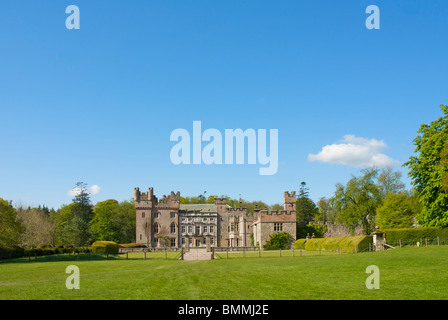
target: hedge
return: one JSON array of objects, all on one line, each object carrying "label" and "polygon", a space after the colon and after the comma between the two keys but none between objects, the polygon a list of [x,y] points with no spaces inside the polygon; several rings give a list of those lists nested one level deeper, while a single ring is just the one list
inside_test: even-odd
[{"label": "hedge", "polygon": [[373,237],[369,235],[363,236],[338,237],[318,238],[313,238],[306,241],[305,246],[305,250],[316,250],[331,251],[335,252],[340,250],[345,253],[354,253],[363,251],[368,250],[369,246],[373,241]]},{"label": "hedge", "polygon": [[119,244],[116,243],[111,241],[97,241],[93,243],[91,248],[93,253],[118,253],[120,248]]},{"label": "hedge", "polygon": [[440,244],[448,244],[448,227],[443,228],[441,227],[417,227],[413,228],[391,229],[382,230],[385,233],[386,243],[393,246],[404,245],[416,245],[417,242],[428,240],[433,243],[439,241]]},{"label": "hedge", "polygon": [[139,248],[148,247],[144,244],[140,243],[130,243],[126,244],[119,244],[120,247],[125,248]]},{"label": "hedge", "polygon": [[19,247],[0,247],[0,260],[3,259],[9,259],[22,257],[24,254],[24,249]]},{"label": "hedge", "polygon": [[[57,247],[31,248],[23,248],[19,247],[7,248],[0,248],[0,260],[5,259],[19,258],[23,257],[34,256],[46,256],[60,254],[73,253],[73,247],[65,247],[59,246]],[[92,252],[91,247],[79,247],[75,249],[75,253],[87,253]]]},{"label": "hedge", "polygon": [[293,245],[294,245],[294,249],[305,249],[305,245],[306,239],[299,239],[295,241]]}]

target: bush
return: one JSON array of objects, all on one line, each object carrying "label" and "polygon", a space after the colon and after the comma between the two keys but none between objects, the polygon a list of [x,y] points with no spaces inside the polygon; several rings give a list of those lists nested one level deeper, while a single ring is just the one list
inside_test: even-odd
[{"label": "bush", "polygon": [[111,253],[111,254],[120,252],[119,251],[119,247],[120,247],[117,243],[110,241],[97,241],[93,243],[91,249],[93,253]]},{"label": "bush", "polygon": [[305,249],[305,247],[306,239],[299,239],[295,241],[293,245],[294,245],[294,249]]},{"label": "bush", "polygon": [[271,235],[270,238],[263,247],[266,250],[274,250],[289,249],[291,245],[293,239],[291,235],[289,233],[285,232],[279,232]]},{"label": "bush", "polygon": [[365,251],[373,241],[373,236],[353,236],[349,237],[339,237],[317,238],[313,238],[308,240],[305,244],[305,250],[315,250],[332,251],[334,252],[340,250],[346,253],[352,253]]},{"label": "bush", "polygon": [[433,241],[437,241],[437,238],[439,238],[440,244],[448,244],[448,228],[436,227],[416,227],[414,228],[388,229],[384,230],[386,241],[386,243],[393,246],[404,245],[414,245],[418,242],[424,241],[426,239]]}]

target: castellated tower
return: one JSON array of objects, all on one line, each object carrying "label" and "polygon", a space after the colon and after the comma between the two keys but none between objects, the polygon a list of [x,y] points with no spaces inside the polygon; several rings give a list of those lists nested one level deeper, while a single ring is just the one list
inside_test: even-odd
[{"label": "castellated tower", "polygon": [[295,242],[297,232],[296,213],[296,192],[294,191],[290,192],[286,191],[284,193],[284,210],[276,211],[261,210],[257,208],[254,211],[254,223],[253,225],[254,241],[255,246],[262,248],[270,238],[271,235],[278,232],[286,232],[290,234]]},{"label": "castellated tower", "polygon": [[296,193],[297,192],[293,191],[290,193],[287,191],[285,191],[284,194],[284,210],[289,211],[296,211]]}]

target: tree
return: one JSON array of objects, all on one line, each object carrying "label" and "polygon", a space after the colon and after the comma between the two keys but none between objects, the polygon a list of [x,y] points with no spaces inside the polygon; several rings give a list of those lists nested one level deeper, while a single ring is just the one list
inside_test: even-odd
[{"label": "tree", "polygon": [[88,241],[90,236],[90,231],[88,223],[79,217],[74,217],[65,225],[62,236],[62,241],[64,245],[69,246],[73,246],[73,252],[78,247],[85,245]]},{"label": "tree", "polygon": [[377,180],[377,183],[380,193],[383,198],[389,193],[394,193],[396,194],[400,192],[404,191],[405,185],[401,180],[402,174],[401,172],[397,171],[394,172],[391,167],[382,168]]},{"label": "tree", "polygon": [[376,209],[381,202],[381,193],[375,182],[379,172],[377,168],[368,168],[361,171],[363,175],[360,177],[352,177],[345,186],[339,183],[336,186],[335,196],[332,199],[332,203],[338,211],[337,221],[346,227],[353,233],[358,225],[362,226],[364,234],[369,234],[373,231],[376,212]]},{"label": "tree", "polygon": [[332,206],[331,199],[326,198],[322,196],[317,203],[318,210],[318,214],[316,215],[315,219],[317,223],[325,224],[329,222],[333,223],[335,221],[337,213],[336,209]]},{"label": "tree", "polygon": [[20,241],[20,236],[23,231],[23,226],[17,216],[16,210],[12,207],[11,203],[1,198],[0,199],[0,247],[10,247],[19,245]]},{"label": "tree", "polygon": [[315,203],[308,197],[309,193],[305,182],[301,182],[301,184],[296,202],[296,208],[297,230],[297,238],[302,238],[306,236],[305,227],[311,222],[319,215],[319,211]]},{"label": "tree", "polygon": [[35,208],[30,209],[18,208],[18,218],[21,222],[23,226],[23,231],[20,238],[21,246],[24,247],[30,247],[32,248],[41,247],[54,244],[54,225],[48,216],[45,209],[41,209]]},{"label": "tree", "polygon": [[416,193],[422,206],[422,212],[417,217],[418,222],[424,226],[448,226],[448,179],[447,175],[448,171],[448,149],[447,145],[448,137],[448,105],[441,105],[440,107],[444,115],[428,124],[422,124],[417,132],[420,134],[412,141],[416,147],[415,151],[416,155],[410,157],[410,160],[403,165],[410,168],[409,175],[412,180],[412,184],[415,188]]},{"label": "tree", "polygon": [[130,243],[135,241],[136,237],[136,211],[133,199],[129,201],[124,201],[120,202],[114,213],[114,214],[111,218],[112,223],[118,234],[117,234],[119,241],[118,243]]},{"label": "tree", "polygon": [[409,195],[404,192],[399,193],[388,193],[383,202],[377,209],[377,213],[375,223],[381,230],[396,228],[407,228],[413,226],[415,217],[421,210],[421,206],[418,201],[417,197],[413,194]]},{"label": "tree", "polygon": [[94,241],[108,241],[119,242],[119,234],[118,229],[119,225],[114,225],[113,221],[113,217],[117,212],[119,208],[118,201],[114,200],[107,200],[102,202],[98,202],[95,206],[93,211],[94,216],[90,222],[90,227],[92,236]]},{"label": "tree", "polygon": [[76,193],[72,201],[75,205],[72,207],[72,211],[73,215],[78,217],[82,219],[87,222],[91,221],[93,211],[90,198],[90,194],[87,190],[87,185],[82,182],[77,182],[73,191]]},{"label": "tree", "polygon": [[266,250],[274,250],[289,249],[291,246],[293,240],[292,236],[288,233],[283,231],[284,232],[281,232],[275,233],[270,236],[270,238],[263,247]]},{"label": "tree", "polygon": [[62,205],[61,208],[54,212],[50,215],[50,219],[52,220],[55,230],[54,229],[55,241],[58,244],[62,244],[62,241],[64,229],[67,224],[71,221],[74,216],[73,211],[73,207],[77,204],[73,203],[72,203],[68,205]]}]

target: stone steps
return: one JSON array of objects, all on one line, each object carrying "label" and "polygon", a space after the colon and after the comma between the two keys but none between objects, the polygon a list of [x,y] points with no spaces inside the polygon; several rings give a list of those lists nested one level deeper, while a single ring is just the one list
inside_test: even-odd
[{"label": "stone steps", "polygon": [[211,260],[212,258],[212,252],[209,252],[205,249],[190,249],[188,252],[184,253],[183,258],[185,260]]}]

